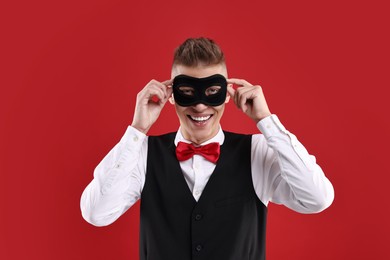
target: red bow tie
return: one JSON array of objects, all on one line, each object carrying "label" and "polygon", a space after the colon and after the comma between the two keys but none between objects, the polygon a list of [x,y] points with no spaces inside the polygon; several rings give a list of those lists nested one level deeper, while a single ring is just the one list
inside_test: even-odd
[{"label": "red bow tie", "polygon": [[216,142],[215,143],[211,143],[203,146],[196,147],[192,144],[184,143],[186,142],[180,142],[177,144],[176,151],[176,155],[178,160],[180,161],[184,161],[190,159],[194,154],[198,154],[203,156],[206,159],[214,163],[216,163],[218,160],[220,153],[220,144]]}]

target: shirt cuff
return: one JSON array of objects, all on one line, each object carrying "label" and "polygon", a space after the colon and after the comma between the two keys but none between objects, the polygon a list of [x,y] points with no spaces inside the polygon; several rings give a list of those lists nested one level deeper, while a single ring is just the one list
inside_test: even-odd
[{"label": "shirt cuff", "polygon": [[120,142],[121,143],[128,145],[136,149],[141,147],[143,142],[147,136],[146,135],[135,128],[131,126],[128,126],[125,133],[121,139]]},{"label": "shirt cuff", "polygon": [[280,133],[289,134],[289,132],[282,124],[277,116],[278,115],[273,114],[259,121],[257,124],[258,129],[262,132],[267,139],[273,136],[280,134]]}]

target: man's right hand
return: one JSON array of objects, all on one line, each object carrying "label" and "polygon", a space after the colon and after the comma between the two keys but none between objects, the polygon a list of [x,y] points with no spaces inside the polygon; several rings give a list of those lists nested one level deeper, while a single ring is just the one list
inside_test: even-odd
[{"label": "man's right hand", "polygon": [[150,128],[155,122],[159,116],[162,109],[172,94],[172,85],[173,79],[161,82],[155,81],[157,80],[152,80],[138,93],[137,97],[135,110],[132,124],[130,125],[138,130],[146,134]]}]

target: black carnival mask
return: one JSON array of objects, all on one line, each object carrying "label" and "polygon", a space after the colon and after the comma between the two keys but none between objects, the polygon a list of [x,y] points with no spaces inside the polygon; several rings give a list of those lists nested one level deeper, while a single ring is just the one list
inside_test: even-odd
[{"label": "black carnival mask", "polygon": [[200,103],[210,106],[218,106],[224,103],[226,98],[227,90],[227,83],[226,79],[223,75],[217,74],[204,78],[198,78],[185,75],[182,74],[175,77],[173,81],[173,88],[174,98],[175,102],[181,106],[191,106]]}]

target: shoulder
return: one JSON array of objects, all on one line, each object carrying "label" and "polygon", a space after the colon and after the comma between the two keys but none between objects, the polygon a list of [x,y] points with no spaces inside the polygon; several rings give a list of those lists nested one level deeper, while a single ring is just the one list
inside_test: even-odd
[{"label": "shoulder", "polygon": [[159,135],[151,135],[148,137],[149,141],[149,144],[158,143],[169,143],[167,144],[173,143],[175,137],[177,132],[169,132],[171,133],[167,133]]},{"label": "shoulder", "polygon": [[225,139],[224,143],[230,144],[237,145],[240,143],[250,143],[252,138],[252,134],[248,134],[236,133],[228,131],[223,131],[225,136]]},{"label": "shoulder", "polygon": [[237,143],[246,140],[249,142],[251,142],[252,146],[263,146],[267,143],[264,135],[260,133],[254,134],[245,134],[232,132],[228,131],[224,131],[225,136],[225,140],[229,142]]},{"label": "shoulder", "polygon": [[223,134],[224,132],[225,136],[228,136],[234,138],[243,138],[252,136],[252,134],[249,134],[237,133],[224,130],[223,129]]}]

